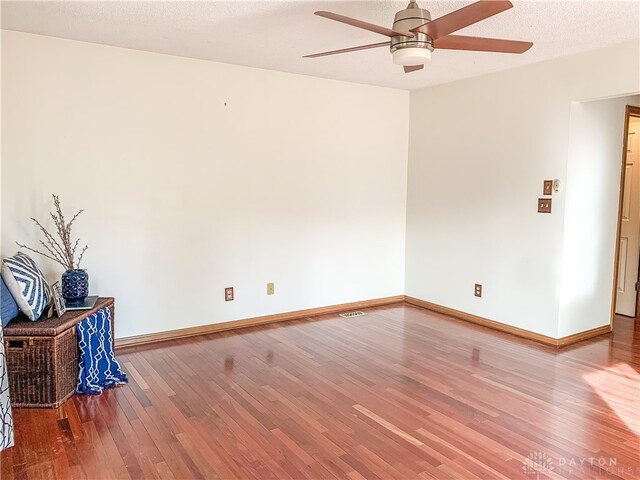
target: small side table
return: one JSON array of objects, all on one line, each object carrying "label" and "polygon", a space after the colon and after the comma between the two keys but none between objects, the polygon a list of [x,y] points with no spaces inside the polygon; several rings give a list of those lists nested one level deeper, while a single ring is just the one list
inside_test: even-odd
[{"label": "small side table", "polygon": [[79,373],[79,354],[76,324],[105,307],[110,310],[112,335],[114,330],[115,302],[113,297],[100,297],[92,310],[70,311],[61,316],[35,321],[14,319],[4,329],[4,339],[12,407],[35,407],[56,408],[75,392]]}]

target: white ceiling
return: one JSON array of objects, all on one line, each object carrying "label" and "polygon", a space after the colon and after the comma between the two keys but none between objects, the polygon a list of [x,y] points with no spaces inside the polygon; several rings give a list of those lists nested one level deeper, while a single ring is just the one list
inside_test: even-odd
[{"label": "white ceiling", "polygon": [[[315,10],[327,10],[390,27],[396,11],[406,7],[407,1],[237,1],[170,2],[90,1],[2,1],[2,28],[109,45],[334,79],[404,89],[414,89],[523,65],[626,41],[640,37],[640,1],[513,1],[514,8],[460,31],[464,34],[534,41],[532,49],[522,55],[437,50],[424,70],[407,74],[393,64],[388,49],[382,48],[313,59],[300,58],[305,54],[383,41],[386,37],[312,15]],[[419,5],[430,10],[433,19],[469,4],[473,1],[423,1]]]}]

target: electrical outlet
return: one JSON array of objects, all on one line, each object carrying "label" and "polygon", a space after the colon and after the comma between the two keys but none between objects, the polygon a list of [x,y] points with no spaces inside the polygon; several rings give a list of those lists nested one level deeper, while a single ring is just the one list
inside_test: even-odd
[{"label": "electrical outlet", "polygon": [[228,287],[226,288],[225,289],[225,301],[233,301],[234,299],[234,291],[233,287]]},{"label": "electrical outlet", "polygon": [[474,295],[477,297],[482,297],[482,285],[480,284],[475,284],[474,291]]},{"label": "electrical outlet", "polygon": [[267,283],[267,295],[274,295],[275,291],[274,281],[269,283]]},{"label": "electrical outlet", "polygon": [[543,198],[539,198],[538,201],[538,213],[551,213],[552,201],[551,199]]}]

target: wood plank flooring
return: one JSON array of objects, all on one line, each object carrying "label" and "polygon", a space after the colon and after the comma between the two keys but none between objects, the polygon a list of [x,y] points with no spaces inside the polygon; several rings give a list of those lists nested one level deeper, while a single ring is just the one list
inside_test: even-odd
[{"label": "wood plank flooring", "polygon": [[56,410],[16,409],[15,417],[16,446],[0,454],[1,479],[161,479],[222,478],[298,479],[559,478],[640,478],[640,326],[631,319],[619,318],[614,333],[559,350],[448,318],[407,304],[367,309],[367,316],[344,319],[335,315],[180,340],[119,351],[117,357],[131,378],[129,384],[95,397],[74,397]]}]

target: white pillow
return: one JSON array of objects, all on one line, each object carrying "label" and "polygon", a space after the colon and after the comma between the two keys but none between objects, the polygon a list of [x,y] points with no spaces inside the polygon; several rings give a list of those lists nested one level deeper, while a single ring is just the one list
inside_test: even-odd
[{"label": "white pillow", "polygon": [[33,321],[38,320],[48,304],[50,298],[49,287],[44,276],[35,263],[28,255],[21,252],[12,257],[4,258],[1,271],[1,275],[4,280],[7,287],[14,298],[20,309],[27,317]]}]

